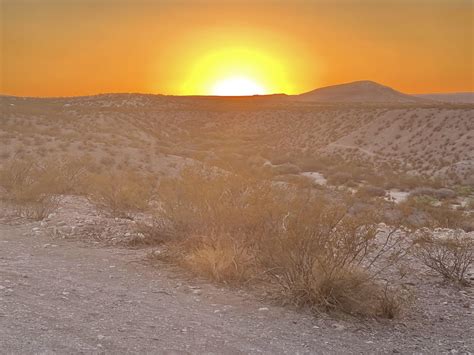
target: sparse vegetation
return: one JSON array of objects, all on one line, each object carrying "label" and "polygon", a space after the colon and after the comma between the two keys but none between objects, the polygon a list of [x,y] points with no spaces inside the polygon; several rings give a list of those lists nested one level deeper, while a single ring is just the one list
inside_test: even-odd
[{"label": "sparse vegetation", "polygon": [[406,251],[401,247],[398,226],[385,233],[378,231],[379,217],[370,213],[354,215],[350,213],[350,205],[341,201],[337,204],[318,196],[308,196],[295,189],[275,186],[269,182],[241,178],[233,175],[213,175],[205,172],[187,170],[179,180],[165,180],[159,190],[164,202],[163,209],[164,215],[171,225],[176,237],[168,245],[170,258],[193,272],[219,282],[240,283],[257,279],[278,286],[277,295],[286,303],[315,310],[335,310],[358,314],[384,314],[381,302],[383,289],[377,280],[378,275],[387,263],[395,262]]},{"label": "sparse vegetation", "polygon": [[64,193],[69,186],[68,183],[73,178],[70,174],[72,170],[67,162],[58,164],[58,168],[52,172],[50,163],[41,165],[31,161],[20,161],[12,160],[6,164],[0,172],[0,185],[3,189],[3,199],[13,204],[18,214],[21,216],[37,220],[41,220],[45,218],[57,208],[59,198],[58,194]]},{"label": "sparse vegetation", "polygon": [[[468,153],[474,148],[468,135],[460,135],[458,131],[468,132],[473,129],[469,111],[452,106],[410,107],[303,105],[289,109],[284,102],[236,104],[229,100],[217,114],[215,104],[205,101],[126,94],[68,99],[45,100],[1,98],[15,105],[7,105],[6,118],[0,126],[3,149],[0,155],[0,182],[2,199],[14,205],[18,215],[41,220],[55,211],[62,194],[85,195],[102,212],[99,216],[113,220],[130,219],[137,233],[129,236],[126,243],[133,247],[159,246],[164,250],[159,256],[213,281],[242,287],[249,284],[260,287],[284,303],[317,311],[340,311],[353,314],[397,318],[408,302],[396,284],[387,284],[383,276],[386,269],[393,269],[410,247],[403,228],[438,227],[472,229],[472,165]],[[457,248],[426,241],[417,243],[417,253],[439,256],[445,250],[443,262],[464,257]],[[407,200],[396,205],[388,200],[392,189],[411,194]],[[327,184],[320,184],[304,173],[319,173],[327,179]],[[461,282],[459,276],[448,276]],[[451,119],[440,120],[441,115]]]},{"label": "sparse vegetation", "polygon": [[428,234],[422,235],[416,242],[417,247],[416,250],[417,254],[426,266],[440,274],[447,280],[457,282],[464,285],[469,284],[467,277],[467,273],[474,260],[474,243],[471,237],[463,236],[458,232],[453,235],[445,238],[436,238]]},{"label": "sparse vegetation", "polygon": [[114,216],[119,217],[130,217],[130,213],[142,211],[147,209],[151,200],[154,196],[153,190],[156,184],[152,177],[147,177],[131,172],[126,172],[118,173],[111,172],[100,174],[92,174],[87,177],[88,195],[92,201],[96,203],[101,208],[109,212]]}]

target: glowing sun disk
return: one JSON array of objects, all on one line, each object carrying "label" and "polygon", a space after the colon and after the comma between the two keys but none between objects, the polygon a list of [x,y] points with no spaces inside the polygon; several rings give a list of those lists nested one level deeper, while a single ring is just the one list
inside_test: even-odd
[{"label": "glowing sun disk", "polygon": [[248,78],[242,77],[233,77],[218,81],[212,88],[212,94],[219,96],[240,96],[261,95],[265,94],[265,89],[254,81]]}]

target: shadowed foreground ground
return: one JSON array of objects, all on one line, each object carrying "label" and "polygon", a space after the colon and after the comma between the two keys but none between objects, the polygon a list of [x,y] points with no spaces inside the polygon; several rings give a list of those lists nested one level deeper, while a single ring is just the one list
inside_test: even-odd
[{"label": "shadowed foreground ground", "polygon": [[222,290],[206,284],[177,277],[169,270],[156,269],[142,262],[145,252],[118,248],[103,248],[87,246],[77,242],[55,240],[34,231],[37,223],[16,225],[0,225],[0,353],[142,353],[146,352],[175,353],[226,353],[378,353],[409,352],[440,353],[458,349],[465,352],[467,338],[459,339],[459,333],[470,334],[467,329],[443,339],[429,331],[417,330],[402,323],[366,325],[362,322],[337,320],[326,317],[315,318],[286,309],[260,303],[236,292]]}]

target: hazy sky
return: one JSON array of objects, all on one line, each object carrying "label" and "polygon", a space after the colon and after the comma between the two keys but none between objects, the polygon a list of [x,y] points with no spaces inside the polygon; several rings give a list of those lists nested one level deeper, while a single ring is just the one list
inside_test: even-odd
[{"label": "hazy sky", "polygon": [[468,0],[319,0],[242,1],[178,0],[174,1],[130,0],[1,0],[0,92],[4,94],[39,96],[55,96],[78,95],[108,92],[143,92],[173,94],[209,94],[216,83],[229,78],[246,78],[254,81],[268,92],[300,93],[322,86],[357,80],[370,79],[409,93],[452,91],[474,91],[474,0]]}]

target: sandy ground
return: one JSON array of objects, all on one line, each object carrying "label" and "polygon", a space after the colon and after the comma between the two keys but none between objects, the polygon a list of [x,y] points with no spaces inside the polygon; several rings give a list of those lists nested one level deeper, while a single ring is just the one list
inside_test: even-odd
[{"label": "sandy ground", "polygon": [[[13,221],[2,218],[0,224],[0,354],[103,353],[112,354],[135,353],[199,353],[222,354],[245,353],[290,354],[317,353],[322,354],[369,353],[474,353],[474,344],[471,338],[473,322],[470,290],[459,291],[432,283],[418,294],[420,310],[395,321],[361,320],[339,316],[313,315],[274,305],[246,292],[213,286],[203,281],[186,277],[164,264],[152,265],[145,261],[149,250],[95,245],[78,240],[52,238],[40,222]],[[56,218],[71,214],[69,207],[65,207]]]}]

